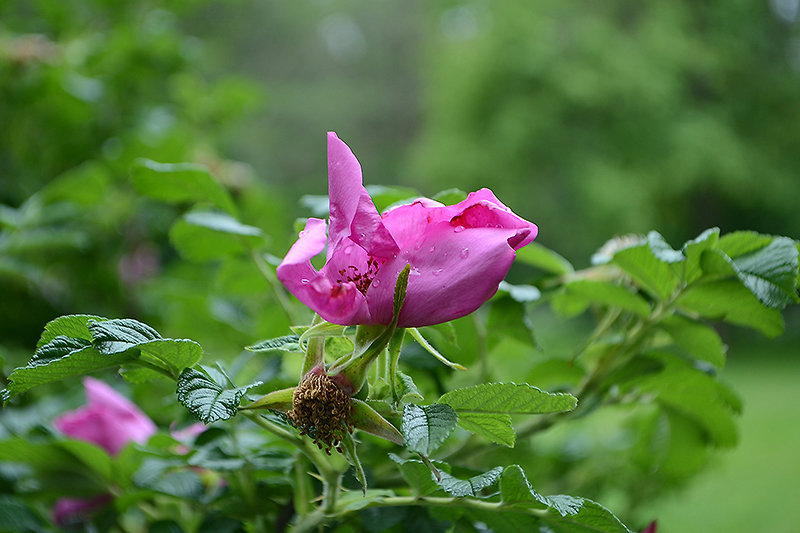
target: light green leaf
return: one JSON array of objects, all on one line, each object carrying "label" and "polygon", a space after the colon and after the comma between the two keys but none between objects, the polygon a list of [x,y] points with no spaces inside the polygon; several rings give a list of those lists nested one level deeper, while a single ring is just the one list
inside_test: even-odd
[{"label": "light green leaf", "polygon": [[442,363],[451,368],[457,370],[467,370],[464,366],[450,361],[435,349],[422,335],[417,328],[407,328],[407,330],[420,346]]},{"label": "light green leaf", "polygon": [[192,163],[160,163],[145,159],[138,159],[135,163],[132,170],[132,178],[134,186],[140,193],[161,201],[174,203],[183,202],[207,202],[215,205],[230,213],[235,213],[236,209],[228,192],[220,183],[215,180],[206,167]]},{"label": "light green leaf", "polygon": [[533,285],[513,285],[505,281],[501,281],[498,288],[498,292],[505,292],[515,301],[521,303],[527,303],[536,301],[541,298],[541,291]]},{"label": "light green leaf", "polygon": [[431,198],[446,205],[454,205],[466,199],[468,195],[463,190],[456,188],[451,188],[438,192]]},{"label": "light green leaf", "polygon": [[419,406],[412,404],[407,404],[404,409],[402,420],[402,430],[405,446],[410,450],[428,456],[447,438],[456,425],[457,419],[456,412],[447,404],[435,404],[428,406]]},{"label": "light green leaf", "polygon": [[301,351],[299,341],[300,337],[297,335],[287,335],[267,340],[263,340],[245,348],[247,350],[255,352],[268,352],[278,350],[282,351],[295,352]]},{"label": "light green leaf", "polygon": [[378,212],[382,212],[391,207],[405,203],[409,203],[414,200],[420,197],[419,191],[409,188],[392,186],[392,187],[381,185],[367,185],[366,188],[376,207]]},{"label": "light green leaf", "polygon": [[459,413],[458,425],[464,429],[470,432],[483,437],[495,443],[510,447],[514,447],[516,439],[516,435],[512,423],[511,416],[507,414]]},{"label": "light green leaf", "polygon": [[775,337],[781,334],[784,328],[784,321],[779,311],[763,306],[750,290],[745,287],[737,280],[719,280],[710,282],[697,284],[690,289],[678,300],[678,304],[681,308],[690,312],[695,312],[706,318],[724,321],[739,325],[750,327],[758,330],[768,337]]},{"label": "light green leaf", "polygon": [[158,359],[167,365],[176,375],[184,369],[190,367],[199,362],[203,354],[203,350],[200,344],[192,340],[186,339],[158,339],[137,345],[137,348],[142,352],[150,355]]},{"label": "light green leaf", "polygon": [[670,296],[677,287],[679,280],[670,265],[680,261],[677,255],[683,256],[678,252],[672,250],[657,233],[652,232],[648,236],[646,242],[620,250],[613,256],[612,261],[626,272],[647,291],[658,299],[665,300]]},{"label": "light green leaf", "polygon": [[415,384],[412,378],[406,374],[398,370],[397,373],[397,391],[400,403],[403,404],[415,402],[422,402],[424,399]]},{"label": "light green leaf", "polygon": [[549,393],[527,384],[503,383],[487,383],[454,390],[446,393],[440,397],[437,403],[450,405],[457,413],[494,414],[539,414],[569,411],[575,408],[578,400],[570,394],[564,393]]},{"label": "light green leaf", "polygon": [[701,262],[701,258],[704,251],[714,249],[718,244],[720,231],[719,228],[710,228],[702,233],[694,239],[686,242],[682,247],[682,251],[686,259],[684,265],[677,265],[681,271],[677,272],[683,279],[686,284],[691,283],[697,279],[702,275]]},{"label": "light green leaf", "polygon": [[725,358],[726,348],[716,331],[711,327],[698,321],[679,315],[672,315],[660,321],[659,326],[669,334],[675,344],[691,356],[696,359],[708,362],[718,368],[722,368],[725,364]]},{"label": "light green leaf", "polygon": [[651,308],[647,301],[637,294],[622,286],[614,283],[588,280],[576,280],[565,285],[565,290],[571,297],[582,299],[587,303],[600,304],[611,307],[618,307],[632,312],[640,316],[646,317],[650,314]]},{"label": "light green leaf", "polygon": [[732,258],[751,253],[765,247],[773,240],[773,236],[762,234],[752,231],[738,231],[729,233],[720,238],[719,243],[719,248],[727,255]]},{"label": "light green leaf", "polygon": [[456,478],[445,472],[440,472],[441,476],[441,480],[439,484],[445,491],[457,497],[462,497],[469,496],[478,498],[482,490],[493,485],[498,482],[503,471],[503,467],[496,467],[488,471],[465,480]]},{"label": "light green leaf", "polygon": [[243,387],[232,387],[228,384],[221,384],[210,377],[208,369],[198,370],[191,368],[187,368],[181,374],[177,385],[176,394],[179,401],[201,421],[207,425],[217,421],[232,418],[238,411],[241,400],[248,389],[260,385],[260,382]]},{"label": "light green leaf", "polygon": [[523,263],[557,275],[562,275],[574,272],[574,268],[570,262],[555,252],[535,242],[533,242],[522,248],[517,251],[517,260]]},{"label": "light green leaf", "polygon": [[261,232],[258,228],[241,224],[235,219],[229,215],[217,212],[195,211],[186,214],[173,225],[170,230],[170,240],[181,255],[191,261],[201,262],[225,258],[232,255],[245,252],[247,244],[256,245],[262,241]]}]

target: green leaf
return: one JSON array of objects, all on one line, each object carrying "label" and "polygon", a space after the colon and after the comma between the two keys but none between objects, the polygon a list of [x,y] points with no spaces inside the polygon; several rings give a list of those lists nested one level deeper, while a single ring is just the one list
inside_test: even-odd
[{"label": "green leaf", "polygon": [[415,402],[422,402],[424,398],[418,389],[412,378],[406,374],[398,370],[396,374],[398,379],[397,382],[397,391],[400,403],[405,404]]},{"label": "green leaf", "polygon": [[565,284],[565,290],[572,299],[580,299],[587,303],[600,304],[611,307],[618,307],[632,312],[643,317],[649,316],[651,308],[647,301],[637,294],[622,286],[614,283],[588,280],[577,280]]},{"label": "green leaf", "polygon": [[56,359],[73,352],[82,350],[87,347],[91,346],[91,341],[84,339],[68,337],[59,335],[46,344],[38,348],[32,357],[32,361],[35,360],[38,364],[42,364],[49,360]]},{"label": "green leaf", "polygon": [[219,420],[226,420],[236,415],[242,398],[248,389],[260,385],[260,382],[243,387],[230,387],[228,383],[222,385],[208,374],[214,374],[217,379],[224,378],[223,374],[204,367],[202,371],[192,368],[185,369],[181,374],[178,381],[176,392],[178,400],[203,423],[210,424]]},{"label": "green leaf", "polygon": [[224,258],[236,254],[242,253],[247,249],[246,244],[257,245],[263,240],[260,229],[250,226],[244,225],[229,215],[217,212],[195,211],[186,214],[173,225],[170,230],[170,240],[181,255],[190,261],[201,262]]},{"label": "green leaf", "polygon": [[719,240],[719,236],[720,232],[719,228],[712,228],[705,231],[693,240],[688,241],[683,245],[682,250],[686,260],[680,273],[685,283],[691,283],[697,279],[702,275],[701,262],[701,258],[704,252],[715,248]]},{"label": "green leaf", "polygon": [[486,472],[464,480],[458,479],[445,472],[440,472],[441,478],[439,485],[447,492],[457,497],[463,497],[467,496],[478,497],[482,490],[493,485],[498,482],[503,471],[503,467],[496,467]]},{"label": "green leaf", "polygon": [[539,414],[569,411],[575,408],[577,404],[577,399],[569,393],[549,393],[527,384],[503,383],[487,383],[454,390],[446,393],[440,397],[437,403],[450,405],[457,413],[492,414]]},{"label": "green leaf", "polygon": [[102,321],[108,319],[93,315],[79,315],[67,315],[59,317],[47,323],[41,336],[37,344],[37,349],[53,340],[56,336],[62,336],[80,339],[91,340],[92,336],[89,330],[89,325],[90,321]]},{"label": "green leaf", "polygon": [[207,202],[215,205],[230,213],[235,213],[236,209],[228,192],[220,183],[215,180],[206,167],[191,163],[160,163],[145,159],[138,159],[134,164],[132,171],[132,178],[134,186],[140,193],[161,201],[173,203],[188,202]]},{"label": "green leaf", "polygon": [[658,299],[665,300],[671,295],[678,285],[679,280],[670,265],[679,262],[683,255],[671,249],[657,232],[651,232],[644,243],[638,245],[625,248],[615,253],[611,261],[626,272],[647,291]]},{"label": "green leaf", "polygon": [[157,339],[161,339],[161,335],[154,329],[148,325],[133,319],[112,319],[103,321],[89,320],[89,327],[95,348],[101,353],[109,355],[123,352],[140,344]]},{"label": "green leaf", "polygon": [[765,247],[772,241],[774,237],[762,234],[752,231],[738,231],[727,234],[720,238],[718,246],[725,254],[732,258],[751,253]]},{"label": "green leaf", "polygon": [[416,497],[420,497],[429,495],[442,489],[435,480],[432,472],[430,468],[420,460],[412,459],[405,460],[390,452],[389,457],[397,464],[401,474],[410,487]]},{"label": "green leaf", "polygon": [[718,368],[722,368],[725,364],[725,358],[726,348],[716,331],[711,327],[698,321],[679,315],[671,315],[661,321],[658,326],[668,333],[677,346],[696,359],[708,362]]},{"label": "green leaf", "polygon": [[263,340],[245,348],[247,350],[255,352],[269,352],[277,350],[291,352],[297,352],[301,351],[299,341],[300,337],[297,335],[287,335],[267,340]]},{"label": "green leaf", "polygon": [[784,322],[779,310],[764,307],[754,294],[737,280],[719,280],[695,285],[690,289],[678,300],[678,304],[681,308],[690,312],[695,312],[706,318],[724,321],[756,329],[768,337],[775,337],[781,334],[784,328]]},{"label": "green leaf", "polygon": [[570,262],[555,252],[535,242],[533,242],[517,251],[517,260],[523,263],[557,275],[562,275],[574,272],[574,268]]},{"label": "green leaf", "polygon": [[794,241],[785,237],[780,237],[775,239],[766,246],[757,251],[751,251],[746,254],[734,257],[733,261],[736,267],[737,273],[743,284],[766,306],[777,309],[783,309],[787,304],[799,302],[797,291],[798,261],[798,250]]},{"label": "green leaf", "polygon": [[574,396],[563,393],[548,393],[526,384],[502,383],[489,383],[450,391],[439,398],[438,403],[446,404],[453,408],[458,415],[458,424],[464,429],[496,443],[510,447],[514,446],[516,438],[510,414],[539,414],[573,410],[578,401]]},{"label": "green leaf", "polygon": [[69,439],[57,442],[45,443],[32,442],[19,436],[0,442],[0,462],[10,462],[26,464],[38,472],[55,471],[62,471],[73,472],[89,470],[95,473],[105,481],[109,481],[112,477],[112,463],[109,454],[98,446],[88,442]]},{"label": "green leaf", "polygon": [[[627,527],[605,507],[587,499],[563,495],[542,496],[533,489],[527,479],[523,470],[517,465],[512,465],[505,468],[500,480],[500,491],[502,504],[508,505],[510,512],[479,513],[490,528],[497,533],[523,531],[551,531],[561,533],[630,533]],[[544,514],[528,515],[513,513],[514,510],[521,511],[528,509],[548,511]]]},{"label": "green leaf", "polygon": [[510,447],[514,447],[516,439],[516,434],[513,427],[511,416],[507,414],[459,413],[458,425],[469,432],[479,435],[495,443]]},{"label": "green leaf", "polygon": [[2,393],[2,398],[4,402],[17,395],[39,385],[66,378],[85,374],[102,369],[116,366],[134,359],[136,354],[125,352],[109,355],[101,354],[91,346],[71,351],[55,359],[32,359],[27,366],[15,369],[8,378],[8,386]]},{"label": "green leaf", "polygon": [[451,188],[438,192],[431,198],[446,205],[454,205],[466,199],[468,195],[463,190],[456,188]]},{"label": "green leaf", "polygon": [[488,344],[490,350],[506,338],[510,338],[532,347],[538,348],[534,335],[532,322],[526,312],[525,305],[509,297],[508,296],[492,298],[487,322]]},{"label": "green leaf", "polygon": [[466,370],[465,367],[457,363],[451,362],[435,349],[422,335],[417,328],[407,328],[407,330],[420,346],[442,363],[451,368],[457,370]]},{"label": "green leaf", "polygon": [[407,203],[415,199],[420,197],[419,191],[409,188],[392,186],[392,187],[381,185],[367,185],[366,188],[376,207],[378,212],[382,212],[389,208],[403,203]]},{"label": "green leaf", "polygon": [[498,292],[505,292],[515,301],[521,303],[527,303],[536,301],[541,298],[541,291],[533,285],[513,285],[505,281],[501,281],[498,287]]},{"label": "green leaf", "polygon": [[412,404],[407,404],[404,409],[402,420],[402,430],[405,446],[410,450],[428,456],[447,438],[456,425],[457,421],[457,416],[455,412],[448,404],[435,404],[427,406],[419,406]]},{"label": "green leaf", "polygon": [[3,524],[10,529],[6,531],[31,532],[35,533],[47,531],[41,518],[29,507],[21,501],[8,495],[2,495],[0,498],[0,524]]},{"label": "green leaf", "polygon": [[150,355],[158,359],[167,365],[173,372],[176,375],[184,369],[192,366],[199,362],[203,354],[203,350],[200,344],[192,340],[186,339],[158,339],[137,345],[137,348],[142,352]]}]

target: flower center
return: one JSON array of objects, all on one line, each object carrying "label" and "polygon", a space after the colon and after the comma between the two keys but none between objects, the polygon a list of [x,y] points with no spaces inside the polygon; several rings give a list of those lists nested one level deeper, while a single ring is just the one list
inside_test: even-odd
[{"label": "flower center", "polygon": [[349,282],[353,282],[359,291],[366,296],[367,291],[379,269],[379,264],[377,260],[370,256],[367,262],[367,268],[365,272],[360,272],[358,268],[352,265],[344,269],[340,269],[338,272],[341,277],[336,279],[337,283]]},{"label": "flower center", "polygon": [[301,435],[308,434],[320,449],[324,449],[330,456],[330,450],[334,447],[341,453],[340,443],[347,433],[352,432],[353,427],[348,420],[351,412],[350,397],[326,374],[309,373],[303,378],[293,394],[292,407],[287,414],[291,422],[301,431]]}]

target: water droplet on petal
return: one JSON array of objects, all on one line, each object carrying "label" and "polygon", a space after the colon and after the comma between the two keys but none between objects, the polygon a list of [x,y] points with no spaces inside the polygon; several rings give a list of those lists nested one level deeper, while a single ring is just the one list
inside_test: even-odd
[{"label": "water droplet on petal", "polygon": [[309,283],[309,279],[305,278],[302,278],[301,281],[302,285],[303,283],[304,285]]},{"label": "water droplet on petal", "polygon": [[432,271],[432,275],[435,276],[437,276],[444,270],[440,268]]},{"label": "water droplet on petal", "polygon": [[345,248],[344,253],[346,254],[350,254],[352,251],[352,246],[349,245]]},{"label": "water droplet on petal", "polygon": [[380,281],[379,279],[375,279],[372,281],[372,285],[376,287],[380,286]]},{"label": "water droplet on petal", "polygon": [[429,250],[430,253],[433,253],[435,250],[435,246],[431,246]]},{"label": "water droplet on petal", "polygon": [[460,226],[456,226],[454,230],[455,233],[459,233],[465,230],[464,226],[458,225]]},{"label": "water droplet on petal", "polygon": [[304,230],[303,230],[299,232],[299,237],[303,237],[307,235],[307,232]]},{"label": "water droplet on petal", "polygon": [[460,253],[460,257],[463,259],[465,259],[467,258],[469,254],[469,249],[467,248],[463,248]]},{"label": "water droplet on petal", "polygon": [[410,270],[410,272],[409,274],[413,276],[417,276],[420,275],[420,272],[418,268],[414,267]]}]

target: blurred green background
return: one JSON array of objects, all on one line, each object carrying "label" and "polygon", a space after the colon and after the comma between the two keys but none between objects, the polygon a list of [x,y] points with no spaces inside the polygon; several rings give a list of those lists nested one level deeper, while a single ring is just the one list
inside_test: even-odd
[{"label": "blurred green background", "polygon": [[[28,359],[43,324],[59,314],[80,312],[142,318],[169,335],[194,338],[219,357],[289,323],[272,308],[266,286],[239,261],[189,263],[179,260],[167,232],[180,210],[140,198],[128,180],[135,158],[204,163],[237,197],[244,222],[264,229],[273,255],[282,256],[293,238],[292,222],[311,213],[298,197],[326,194],[325,131],[334,130],[351,146],[363,165],[366,184],[410,186],[429,196],[443,189],[491,187],[505,203],[540,226],[539,241],[581,266],[611,236],[657,229],[675,246],[712,226],[800,237],[800,4],[799,0],[677,2],[419,2],[298,0],[294,2],[214,1],[151,2],[8,0],[0,3],[0,346],[4,374]],[[732,347],[727,378],[745,401],[740,448],[713,457],[711,468],[687,491],[676,491],[636,511],[638,519],[659,518],[662,531],[795,531],[800,515],[789,506],[773,509],[796,486],[800,429],[796,413],[798,310],[787,315],[787,332],[779,343],[766,343],[749,332],[721,331]]]}]

